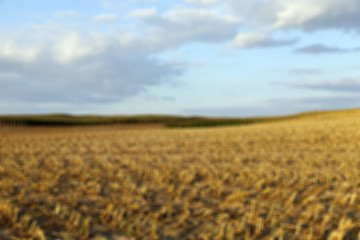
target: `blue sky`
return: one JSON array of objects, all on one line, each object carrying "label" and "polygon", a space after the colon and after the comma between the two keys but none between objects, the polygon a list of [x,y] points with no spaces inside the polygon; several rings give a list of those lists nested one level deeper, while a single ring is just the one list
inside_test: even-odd
[{"label": "blue sky", "polygon": [[35,0],[31,1],[11,0],[0,0],[0,114],[51,113],[96,114],[167,114],[221,116],[254,116],[287,114],[315,110],[354,108],[360,106],[360,65],[359,60],[360,0],[173,0],[169,1],[151,0],[99,0],[55,1]]}]

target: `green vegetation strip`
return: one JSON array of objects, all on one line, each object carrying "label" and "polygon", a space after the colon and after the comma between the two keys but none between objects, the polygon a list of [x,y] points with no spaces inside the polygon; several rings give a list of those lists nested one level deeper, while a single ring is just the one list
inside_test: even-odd
[{"label": "green vegetation strip", "polygon": [[253,118],[235,119],[231,119],[223,118],[219,119],[211,118],[201,118],[194,120],[185,119],[179,122],[172,122],[164,123],[165,127],[172,128],[189,128],[210,127],[217,127],[224,126],[239,125],[252,124],[266,122],[283,120],[288,119],[293,117],[270,117],[268,118]]},{"label": "green vegetation strip", "polygon": [[96,125],[119,124],[163,124],[164,127],[171,128],[188,128],[211,127],[215,127],[235,125],[240,125],[279,121],[305,117],[319,116],[319,115],[335,113],[359,112],[359,109],[355,109],[351,110],[334,111],[312,112],[307,112],[294,115],[271,117],[238,118],[218,118],[196,117],[167,116],[165,115],[149,115],[127,116],[107,116],[85,115],[79,116],[64,114],[36,115],[18,115],[0,116],[0,125],[11,126],[79,126]]},{"label": "green vegetation strip", "polygon": [[116,124],[162,124],[168,128],[185,128],[208,127],[213,127],[231,125],[236,125],[249,124],[279,120],[290,118],[288,117],[256,118],[246,118],[242,119],[238,118],[214,118],[192,117],[161,116],[137,116],[123,117],[87,116],[56,115],[55,115],[39,115],[35,116],[0,116],[0,125],[11,126],[70,126]]},{"label": "green vegetation strip", "polygon": [[9,116],[0,116],[0,125],[13,126],[70,126],[95,125],[118,124],[135,124],[154,123],[158,123],[160,124],[171,121],[180,121],[181,118],[177,117],[163,116],[77,116],[61,114],[55,114],[51,115],[47,115]]}]

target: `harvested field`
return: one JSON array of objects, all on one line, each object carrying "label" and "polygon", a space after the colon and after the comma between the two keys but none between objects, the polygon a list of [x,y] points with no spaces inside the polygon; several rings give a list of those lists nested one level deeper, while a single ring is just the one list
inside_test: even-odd
[{"label": "harvested field", "polygon": [[360,110],[342,113],[331,113],[278,122],[239,126],[193,129],[168,129],[150,126],[140,128],[94,127],[0,128],[0,202],[0,239],[206,239],[360,239]]}]

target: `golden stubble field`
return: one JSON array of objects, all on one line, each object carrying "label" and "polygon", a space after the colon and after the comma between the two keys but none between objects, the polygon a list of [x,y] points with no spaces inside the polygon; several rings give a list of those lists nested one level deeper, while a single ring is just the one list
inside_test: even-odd
[{"label": "golden stubble field", "polygon": [[135,129],[82,127],[76,128],[0,128],[0,239],[98,239],[228,239],[360,239],[360,110],[347,113],[333,113],[295,120],[244,126],[194,129],[172,129],[150,128]]}]

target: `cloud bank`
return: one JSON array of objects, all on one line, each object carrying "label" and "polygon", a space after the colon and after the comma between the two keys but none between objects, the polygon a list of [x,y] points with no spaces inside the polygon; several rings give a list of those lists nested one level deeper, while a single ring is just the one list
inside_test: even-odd
[{"label": "cloud bank", "polygon": [[337,92],[348,92],[359,93],[360,91],[360,79],[348,78],[344,79],[332,80],[324,80],[302,81],[298,81],[286,84],[287,86],[297,88],[302,88],[316,90],[334,91]]},{"label": "cloud bank", "polygon": [[325,45],[319,44],[315,44],[313,45],[312,45],[296,49],[295,52],[296,53],[314,54],[314,55],[318,54],[337,53],[342,53],[355,52],[360,51],[360,48],[356,48],[348,49],[336,47],[330,47]]},{"label": "cloud bank", "polygon": [[[53,18],[41,23],[27,23],[13,29],[9,26],[0,31],[0,103],[41,103],[48,102],[56,104],[73,103],[115,103],[144,92],[150,87],[171,84],[177,81],[187,69],[187,64],[180,65],[168,60],[159,60],[158,55],[193,43],[218,44],[219,48],[227,46],[233,49],[251,49],[258,48],[291,47],[293,52],[312,55],[357,52],[359,48],[344,46],[337,46],[325,39],[322,43],[308,43],[303,47],[296,46],[302,42],[301,37],[294,36],[292,32],[300,32],[302,36],[314,32],[328,30],[352,34],[356,39],[360,32],[360,0],[239,0],[179,0],[166,4],[160,1],[147,1],[146,7],[133,7],[124,12],[119,11],[127,4],[109,0],[100,0],[106,8],[92,15],[70,10],[63,10],[53,13]],[[359,79],[344,79],[328,81],[296,82],[287,85],[296,88],[344,92],[357,92],[360,88]],[[293,74],[306,75],[318,74],[316,70],[297,69],[289,71]],[[69,25],[64,19],[73,20],[77,19],[75,26]],[[139,4],[145,1],[131,1]]]},{"label": "cloud bank", "polygon": [[[4,101],[59,102],[113,102],[120,101],[129,96],[138,94],[149,86],[172,82],[183,70],[176,65],[151,58],[149,52],[141,48],[137,48],[137,44],[146,48],[140,39],[128,35],[110,36],[102,34],[93,34],[69,31],[59,33],[49,39],[44,36],[45,42],[33,40],[29,46],[21,46],[19,42],[23,36],[19,34],[19,39],[4,41],[7,43],[0,46],[0,100]],[[37,32],[41,37],[43,32]]]},{"label": "cloud bank", "polygon": [[[225,9],[235,17],[239,18],[244,27],[246,25],[246,31],[240,31],[237,36],[233,39],[233,46],[240,48],[287,45],[295,42],[293,39],[280,39],[275,41],[273,36],[276,32],[283,31],[288,32],[292,30],[304,32],[305,33],[318,31],[329,30],[348,32],[352,31],[358,34],[360,30],[360,2],[356,0],[320,0],[316,1],[310,0],[255,0],[251,1],[243,0],[229,0],[217,1],[195,0],[187,0],[187,2],[196,5],[202,5],[203,7],[216,6]],[[329,50],[338,50],[336,49],[328,49],[325,47],[318,52],[323,52]]]},{"label": "cloud bank", "polygon": [[[91,16],[73,11],[62,11],[54,13],[55,18],[59,19],[66,18],[81,20],[85,27],[83,31],[81,24],[71,28],[67,24],[43,25],[28,25],[22,29],[0,33],[0,101],[25,102],[41,103],[45,101],[55,103],[118,102],[145,91],[149,87],[175,83],[184,71],[185,64],[181,65],[168,61],[161,61],[156,58],[156,54],[193,42],[220,42],[225,41],[236,34],[237,22],[232,18],[207,9],[188,8],[182,7],[159,13],[156,8],[134,10],[119,19],[119,15],[106,13]],[[101,30],[105,26],[113,28],[110,32]],[[128,28],[125,23],[130,21],[136,24]],[[99,29],[95,26],[98,21],[103,24]]]}]

